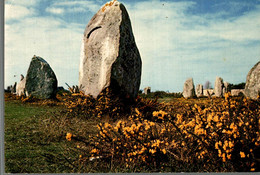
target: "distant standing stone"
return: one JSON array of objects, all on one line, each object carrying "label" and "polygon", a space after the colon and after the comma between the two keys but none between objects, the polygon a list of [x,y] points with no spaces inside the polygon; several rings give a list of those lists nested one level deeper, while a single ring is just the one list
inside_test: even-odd
[{"label": "distant standing stone", "polygon": [[189,79],[188,78],[184,84],[183,93],[183,97],[186,98],[191,98],[195,97],[195,90],[193,80],[194,79],[190,78]]},{"label": "distant standing stone", "polygon": [[27,72],[26,79],[25,88],[28,93],[28,95],[31,95],[41,99],[46,99],[53,98],[56,96],[57,84],[57,79],[55,74],[48,63],[42,58],[40,57],[34,56],[31,61],[29,68]]},{"label": "distant standing stone", "polygon": [[220,77],[216,77],[214,89],[214,93],[216,97],[223,97],[223,86],[224,88],[223,79]]},{"label": "distant standing stone", "polygon": [[6,93],[7,92],[9,92],[10,94],[12,87],[12,85],[8,86],[7,87]]},{"label": "distant standing stone", "polygon": [[134,37],[129,16],[124,5],[116,1],[112,1],[107,3],[92,17],[85,30],[81,48],[79,75],[79,86],[84,93],[91,95],[95,98],[106,88],[109,87],[113,93],[121,97],[136,98],[139,90],[141,78],[141,66],[142,64],[141,59]]},{"label": "distant standing stone", "polygon": [[151,93],[151,87],[147,87],[145,88],[144,89],[144,94],[146,95],[150,93]]},{"label": "distant standing stone", "polygon": [[260,90],[260,60],[258,63],[253,66],[253,67],[249,72],[247,76],[247,78],[245,88],[245,95],[250,98],[255,99],[257,99],[258,94],[259,96]]},{"label": "distant standing stone", "polygon": [[199,84],[196,86],[196,96],[199,97],[203,96],[203,85]]},{"label": "distant standing stone", "polygon": [[16,89],[17,83],[16,81],[15,83],[11,88],[11,93],[14,94],[16,93]]},{"label": "distant standing stone", "polygon": [[25,95],[26,95],[25,86],[26,80],[22,74],[21,73],[21,78],[19,83],[17,84],[16,89],[16,95],[20,96]]},{"label": "distant standing stone", "polygon": [[203,95],[209,97],[213,95],[214,95],[214,89],[204,89],[203,91]]},{"label": "distant standing stone", "polygon": [[231,92],[231,96],[241,96],[242,94],[242,97],[245,93],[244,89],[232,89]]},{"label": "distant standing stone", "polygon": [[224,81],[224,84],[223,82],[225,89],[226,87],[227,91],[230,84],[228,82]]},{"label": "distant standing stone", "polygon": [[229,86],[229,83],[225,81],[224,80],[223,87],[223,95],[229,91],[229,88],[228,90]]}]

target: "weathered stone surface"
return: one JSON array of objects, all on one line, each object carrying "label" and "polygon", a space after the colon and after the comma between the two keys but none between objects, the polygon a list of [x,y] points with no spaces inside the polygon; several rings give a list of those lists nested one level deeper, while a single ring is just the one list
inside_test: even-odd
[{"label": "weathered stone surface", "polygon": [[196,90],[195,93],[196,91],[196,96],[199,97],[203,96],[203,85],[199,84],[196,86]]},{"label": "weathered stone surface", "polygon": [[217,97],[223,97],[223,86],[224,88],[223,79],[220,77],[216,77],[214,89],[214,95]]},{"label": "weathered stone surface", "polygon": [[195,97],[195,90],[193,80],[194,79],[190,78],[189,79],[188,78],[184,84],[183,93],[183,97],[186,98],[191,98]]},{"label": "weathered stone surface", "polygon": [[20,96],[25,95],[26,95],[25,85],[26,81],[26,80],[22,74],[21,77],[21,78],[19,83],[17,84],[16,89],[16,95]]},{"label": "weathered stone surface", "polygon": [[209,96],[215,95],[214,94],[214,89],[204,89],[203,91],[203,95],[208,97]]},{"label": "weathered stone surface", "polygon": [[257,99],[258,94],[259,96],[260,90],[260,60],[258,63],[254,65],[254,66],[249,72],[247,76],[247,78],[245,88],[245,95],[250,98],[255,99]]},{"label": "weathered stone surface", "polygon": [[232,89],[231,92],[231,96],[240,96],[245,94],[245,93],[244,89]]},{"label": "weathered stone surface", "polygon": [[27,72],[26,79],[25,88],[28,93],[28,95],[31,95],[41,99],[55,98],[57,87],[57,79],[55,74],[48,63],[42,58],[40,57],[34,56],[31,61],[29,68]]},{"label": "weathered stone surface", "polygon": [[133,34],[130,20],[128,14],[124,5],[116,1],[113,1],[103,6],[91,19],[85,30],[81,49],[81,53],[79,73],[79,85],[85,94],[89,94],[96,98],[107,86],[116,94],[125,97],[135,98],[137,95],[139,90],[141,77],[141,59]]},{"label": "weathered stone surface", "polygon": [[151,91],[151,87],[147,87],[145,88],[144,89],[144,94],[146,95],[150,93]]}]

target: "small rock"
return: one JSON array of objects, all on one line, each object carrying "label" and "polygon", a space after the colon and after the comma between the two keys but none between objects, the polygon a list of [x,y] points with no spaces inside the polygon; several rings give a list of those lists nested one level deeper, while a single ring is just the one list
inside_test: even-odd
[{"label": "small rock", "polygon": [[146,95],[151,93],[151,87],[148,87],[144,88],[144,94]]}]

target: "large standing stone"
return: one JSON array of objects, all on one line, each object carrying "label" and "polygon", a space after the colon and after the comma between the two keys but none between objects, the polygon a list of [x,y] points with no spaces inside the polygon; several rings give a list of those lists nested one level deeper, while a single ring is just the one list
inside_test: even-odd
[{"label": "large standing stone", "polygon": [[42,58],[40,57],[34,56],[31,61],[29,68],[27,72],[26,79],[25,88],[28,94],[36,97],[42,99],[54,98],[56,94],[57,86],[57,79],[55,74],[48,63]]},{"label": "large standing stone", "polygon": [[191,98],[195,97],[195,90],[193,80],[194,79],[190,78],[189,79],[188,78],[184,84],[183,93],[183,97],[186,98]]},{"label": "large standing stone", "polygon": [[199,84],[196,86],[196,96],[199,97],[203,96],[203,85]]},{"label": "large standing stone", "polygon": [[245,95],[250,98],[254,99],[258,99],[257,98],[260,92],[260,60],[258,63],[254,65],[254,66],[249,72],[247,76],[247,78],[245,88]]},{"label": "large standing stone", "polygon": [[141,77],[141,58],[135,42],[130,20],[128,14],[124,5],[116,1],[112,1],[103,6],[91,19],[85,30],[81,49],[81,53],[79,73],[79,85],[85,94],[89,94],[96,98],[107,86],[116,94],[125,97],[135,98],[137,95],[139,90]]},{"label": "large standing stone", "polygon": [[26,95],[25,86],[26,80],[22,74],[21,77],[21,78],[19,83],[17,84],[16,89],[16,94],[19,96]]},{"label": "large standing stone", "polygon": [[223,86],[224,88],[223,79],[220,77],[216,77],[214,89],[214,93],[216,97],[223,97]]}]

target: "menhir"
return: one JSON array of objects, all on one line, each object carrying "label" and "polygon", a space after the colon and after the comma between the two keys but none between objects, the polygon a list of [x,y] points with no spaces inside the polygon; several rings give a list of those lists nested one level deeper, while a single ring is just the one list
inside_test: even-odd
[{"label": "menhir", "polygon": [[129,16],[126,9],[123,4],[122,4],[117,1],[112,1],[107,3],[94,15],[85,29],[81,50],[79,74],[79,86],[84,93],[91,95],[95,98],[105,89],[108,88],[116,95],[123,98],[136,98],[139,90],[141,78],[141,68],[142,64],[141,59],[134,37]]}]

